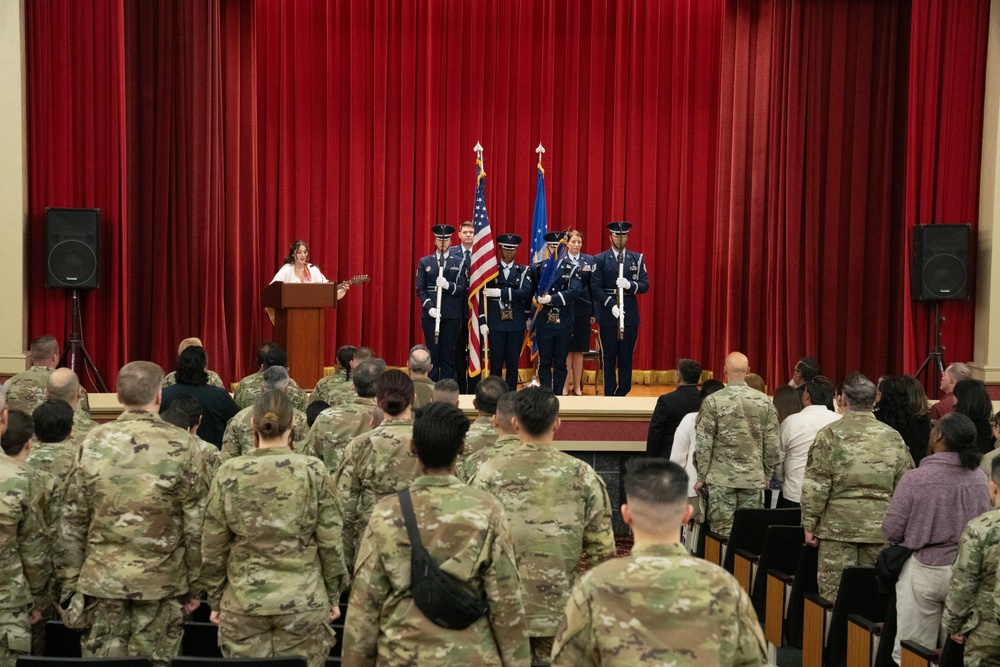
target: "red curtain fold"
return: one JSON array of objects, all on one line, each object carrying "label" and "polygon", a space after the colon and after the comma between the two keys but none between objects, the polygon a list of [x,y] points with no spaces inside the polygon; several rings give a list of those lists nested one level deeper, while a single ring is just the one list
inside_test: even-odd
[{"label": "red curtain fold", "polygon": [[[978,211],[985,76],[990,3],[984,0],[975,2],[941,2],[913,0],[911,52],[909,67],[909,101],[906,164],[907,170],[905,205],[906,251],[901,254],[907,276],[911,268],[910,244],[913,225],[943,223],[972,223],[973,258],[978,226]],[[905,288],[903,327],[903,366],[907,372],[914,372],[934,344],[934,303],[912,302],[908,281]],[[946,320],[942,326],[942,342],[945,347],[945,363],[971,360],[973,355],[975,306],[974,288],[969,300],[941,302],[941,314]],[[932,398],[940,392],[930,381],[932,374],[927,372],[925,384]],[[968,276],[974,281],[976,269],[973,261]]]},{"label": "red curtain fold", "polygon": [[[296,238],[309,240],[313,259],[331,279],[369,273],[372,283],[353,289],[330,319],[325,354],[332,361],[337,343],[369,344],[392,365],[404,363],[409,346],[420,339],[412,286],[416,260],[431,250],[429,225],[470,220],[475,182],[473,145],[483,142],[490,218],[495,231],[530,237],[537,143],[544,144],[550,228],[579,228],[588,253],[607,247],[606,222],[624,218],[636,223],[629,245],[646,254],[652,290],[639,301],[644,323],[636,353],[636,368],[673,368],[678,356],[693,356],[718,373],[727,350],[743,349],[772,386],[786,380],[798,355],[817,355],[827,375],[912,371],[926,336],[926,318],[906,296],[909,225],[975,220],[988,3],[914,3],[904,2],[805,2],[801,0],[715,0],[693,3],[531,0],[318,2],[59,0],[27,4],[30,180],[30,334],[63,329],[65,295],[42,288],[42,211],[45,206],[101,206],[105,218],[104,282],[85,304],[88,345],[106,377],[129,358],[149,358],[171,368],[179,339],[202,336],[214,370],[233,381],[253,369],[254,346],[272,334],[258,297]],[[949,305],[949,356],[970,357],[972,303]]]},{"label": "red curtain fold", "polygon": [[[24,3],[26,52],[28,173],[27,289],[29,313],[28,332],[29,339],[49,332],[65,344],[70,332],[70,291],[44,287],[46,265],[44,212],[46,207],[100,208],[100,290],[80,290],[84,342],[106,384],[112,385],[119,367],[132,357],[133,332],[128,328],[130,304],[121,291],[130,276],[121,256],[130,235],[124,218],[128,200],[124,180],[128,171],[125,135],[125,60],[122,1],[118,0],[55,0]],[[94,389],[93,379],[81,363],[76,367],[86,387]]]}]

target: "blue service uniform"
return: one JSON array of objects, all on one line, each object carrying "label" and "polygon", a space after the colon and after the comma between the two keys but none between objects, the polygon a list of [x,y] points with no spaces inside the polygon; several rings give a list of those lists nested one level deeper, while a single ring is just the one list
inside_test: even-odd
[{"label": "blue service uniform", "polygon": [[619,261],[613,249],[609,249],[595,256],[596,267],[591,276],[591,290],[595,305],[596,319],[599,326],[603,357],[605,396],[625,396],[630,392],[634,351],[640,319],[636,295],[646,293],[649,288],[648,277],[642,253],[625,250],[623,276],[632,284],[624,293],[625,327],[622,341],[618,340],[619,321],[612,313],[613,306],[617,305],[617,291],[616,282],[618,277]]},{"label": "blue service uniform", "polygon": [[436,282],[439,272],[438,253],[420,259],[416,274],[416,294],[422,306],[421,323],[426,345],[430,351],[433,367],[428,377],[435,381],[445,378],[455,378],[455,365],[454,352],[458,335],[467,310],[467,299],[469,283],[468,267],[462,257],[446,253],[442,275],[449,281],[449,287],[441,293],[441,320],[438,343],[434,344],[435,319],[430,316],[429,310],[436,307],[437,291]]},{"label": "blue service uniform", "polygon": [[525,335],[527,315],[534,289],[529,268],[513,262],[508,269],[501,261],[498,268],[498,275],[485,286],[487,289],[496,288],[500,290],[500,297],[487,298],[481,294],[481,304],[480,323],[488,324],[490,348],[489,352],[490,370],[491,375],[500,376],[503,368],[505,373],[504,378],[511,392],[517,390],[519,361]]},{"label": "blue service uniform", "polygon": [[[456,338],[454,363],[455,367],[455,378],[459,385],[459,392],[463,394],[473,394],[479,379],[479,376],[468,377],[469,339],[468,324],[470,317],[470,310],[466,304],[463,314],[464,321],[460,325],[459,333]],[[448,254],[456,260],[464,259],[471,282],[471,269],[472,265],[471,250],[466,250],[463,245],[459,244],[455,246],[449,246]]]},{"label": "blue service uniform", "polygon": [[[580,253],[576,258],[582,283],[581,293],[574,305],[574,322],[570,343],[570,352],[586,352],[590,350],[591,330],[590,321],[593,316],[594,310],[590,286],[592,274],[596,266],[595,256]],[[566,261],[573,262],[573,258],[569,254],[565,254]]]},{"label": "blue service uniform", "polygon": [[[538,374],[541,387],[549,387],[557,396],[562,394],[567,374],[567,359],[574,315],[574,306],[582,291],[582,281],[579,268],[563,258],[559,260],[557,277],[547,293],[552,297],[551,302],[542,306],[535,320],[536,341],[539,363]],[[532,280],[537,286],[545,261],[532,266]]]}]

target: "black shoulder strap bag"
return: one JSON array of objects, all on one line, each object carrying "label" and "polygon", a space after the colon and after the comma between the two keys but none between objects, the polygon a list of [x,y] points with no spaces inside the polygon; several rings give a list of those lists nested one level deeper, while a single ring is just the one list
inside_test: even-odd
[{"label": "black shoulder strap bag", "polygon": [[408,487],[397,494],[411,546],[411,595],[416,605],[429,620],[440,627],[457,630],[465,629],[489,611],[487,603],[467,590],[452,576],[440,570],[423,545],[418,530]]}]

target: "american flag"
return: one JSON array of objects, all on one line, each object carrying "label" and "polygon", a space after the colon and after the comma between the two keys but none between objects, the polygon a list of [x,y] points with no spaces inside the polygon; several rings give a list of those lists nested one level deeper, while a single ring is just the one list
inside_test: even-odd
[{"label": "american flag", "polygon": [[470,281],[468,302],[469,306],[468,339],[469,360],[468,373],[469,377],[479,375],[482,369],[482,345],[480,340],[478,323],[479,305],[479,293],[487,283],[498,275],[498,265],[486,205],[485,175],[481,154],[476,160],[477,182],[473,219],[475,234],[471,254]]}]

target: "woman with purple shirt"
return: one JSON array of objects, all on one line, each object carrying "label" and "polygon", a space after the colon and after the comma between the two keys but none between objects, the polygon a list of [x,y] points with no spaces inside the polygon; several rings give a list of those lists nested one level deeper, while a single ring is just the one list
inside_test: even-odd
[{"label": "woman with purple shirt", "polygon": [[928,446],[930,454],[922,460],[918,468],[904,474],[894,492],[882,526],[888,543],[907,547],[913,552],[903,569],[896,585],[897,607],[897,632],[893,654],[895,661],[900,662],[900,640],[911,640],[930,648],[937,647],[941,618],[960,537],[967,521],[990,509],[987,478],[978,467],[981,456],[976,443],[977,429],[967,416],[952,412],[939,419],[931,429]]}]

